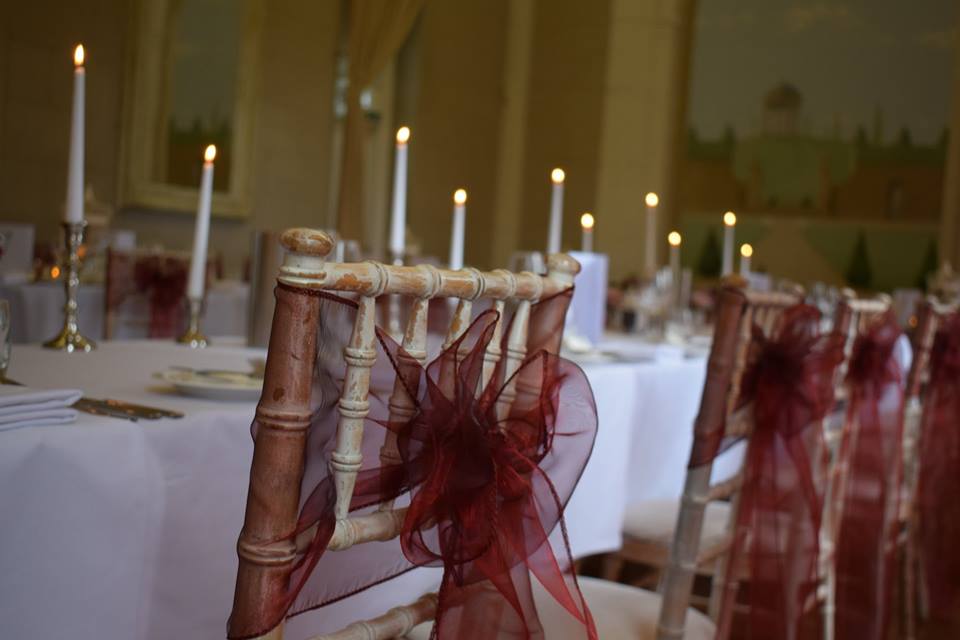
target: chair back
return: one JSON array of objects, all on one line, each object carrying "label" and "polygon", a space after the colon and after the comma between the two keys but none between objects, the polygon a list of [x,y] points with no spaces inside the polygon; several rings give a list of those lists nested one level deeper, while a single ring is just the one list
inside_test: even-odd
[{"label": "chair back", "polygon": [[943,304],[935,296],[929,296],[918,305],[917,322],[911,342],[913,354],[907,379],[905,398],[905,416],[902,458],[905,485],[900,507],[900,518],[905,530],[906,553],[903,588],[904,592],[904,622],[906,637],[916,638],[917,608],[920,590],[918,575],[919,570],[918,529],[919,514],[917,506],[920,470],[919,459],[921,423],[926,406],[927,387],[931,373],[931,354],[937,332],[946,317],[958,311],[957,303]]},{"label": "chair back", "polygon": [[[824,435],[830,457],[828,469],[828,481],[825,494],[824,531],[825,559],[829,557],[842,515],[842,500],[835,501],[833,496],[844,496],[850,461],[842,454],[856,450],[856,444],[859,426],[855,420],[851,422],[849,412],[843,412],[839,428],[830,429],[833,421],[827,420]],[[871,326],[892,308],[892,300],[886,293],[873,298],[857,298],[853,291],[846,289],[835,311],[833,327],[836,332],[844,336],[844,357],[837,369],[835,386],[838,398],[848,398],[848,390],[845,381],[857,337],[865,333]]]},{"label": "chair back", "polygon": [[915,465],[922,413],[924,408],[925,388],[930,376],[931,353],[937,332],[943,319],[958,310],[958,304],[942,304],[934,296],[929,296],[918,305],[916,326],[911,340],[912,356],[905,387],[905,407],[904,438],[902,450],[903,465],[907,488],[901,507],[904,519],[909,517],[916,487],[917,469]]},{"label": "chair back", "polygon": [[842,384],[848,370],[850,357],[857,337],[866,330],[875,321],[890,310],[892,305],[892,298],[886,294],[881,294],[873,298],[857,298],[855,293],[848,289],[843,291],[843,296],[837,306],[834,318],[834,330],[845,337],[844,350],[844,359],[837,371],[838,390],[843,388]]},{"label": "chair back", "polygon": [[130,320],[146,325],[147,336],[153,338],[173,337],[176,332],[183,299],[186,291],[190,257],[186,252],[153,251],[140,249],[124,250],[107,248],[104,302],[104,339],[111,339],[117,335],[121,323],[128,324]]},{"label": "chair back", "polygon": [[[667,565],[661,585],[662,601],[657,631],[659,640],[678,640],[682,638],[694,579],[698,567],[711,561],[716,562],[710,605],[710,616],[717,621],[724,593],[738,587],[738,571],[729,561],[733,545],[733,527],[736,521],[744,472],[743,466],[730,478],[711,484],[712,462],[688,467],[677,523]],[[723,433],[728,437],[740,436],[749,441],[754,431],[753,414],[749,406],[736,410],[754,326],[759,327],[768,338],[777,331],[783,310],[802,301],[802,292],[796,289],[789,292],[760,292],[745,289],[745,282],[737,276],[727,277],[718,299],[714,334],[699,411],[694,423],[695,441],[710,434]],[[709,555],[702,553],[699,547],[706,504],[720,500],[729,500],[732,508],[726,539],[708,550]]]},{"label": "chair back", "polygon": [[[104,292],[104,319],[103,338],[142,336],[153,338],[172,338],[185,328],[185,303],[191,254],[184,251],[141,249],[123,250],[108,247],[106,255],[106,268]],[[219,270],[220,258],[210,257],[207,263],[207,284]]]},{"label": "chair back", "polygon": [[910,369],[908,373],[906,391],[907,399],[916,401],[921,399],[923,387],[929,377],[930,356],[936,334],[939,328],[941,320],[946,316],[958,310],[957,304],[942,304],[935,298],[929,295],[919,306],[917,314],[917,322],[911,343],[913,351]]},{"label": "chair back", "polygon": [[[336,527],[327,549],[336,550],[375,541],[398,537],[407,509],[388,502],[369,514],[350,515],[350,503],[363,461],[361,449],[365,420],[370,409],[371,372],[377,356],[375,340],[378,300],[385,306],[391,298],[408,304],[399,360],[411,359],[421,366],[427,361],[427,311],[432,298],[452,298],[458,301],[443,343],[448,348],[470,327],[473,302],[486,297],[500,314],[492,339],[483,354],[482,385],[488,385],[502,357],[503,380],[509,380],[525,358],[531,304],[570,288],[580,265],[566,254],[550,255],[548,275],[466,269],[451,271],[424,264],[413,267],[368,262],[348,264],[327,262],[335,243],[327,233],[308,229],[291,229],[283,233],[280,240],[287,253],[280,270],[262,394],[255,418],[258,424],[244,524],[238,543],[239,566],[232,620],[260,619],[274,594],[285,591],[292,567],[311,536],[309,531],[295,542],[288,535],[295,530],[301,505],[301,480],[305,467],[305,450],[312,411],[311,397],[318,351],[324,349],[317,295],[326,292],[348,295],[358,303],[351,335],[343,354],[325,354],[345,359],[346,366],[338,408],[336,443],[329,460],[336,493]],[[430,594],[409,605],[399,606],[372,620],[359,621],[338,632],[324,636],[325,640],[355,638],[393,638],[407,633],[412,627],[434,617],[437,596]],[[388,402],[390,422],[403,422],[415,413],[414,400],[398,378]],[[378,457],[384,466],[401,462],[395,434],[388,431]],[[496,411],[509,409],[519,390],[512,383],[498,396]],[[504,330],[503,311],[508,303],[516,305],[503,352],[500,337]],[[282,623],[264,637],[282,638]],[[270,611],[266,615],[280,617],[284,612]]]},{"label": "chair back", "polygon": [[[824,498],[824,508],[820,539],[821,579],[821,590],[819,594],[823,604],[822,615],[825,640],[829,640],[834,637],[836,608],[836,569],[835,554],[839,529],[842,522],[851,464],[851,454],[856,451],[860,427],[857,417],[846,410],[831,416],[832,420],[825,420],[824,438],[826,445],[828,475]],[[849,391],[845,382],[856,340],[892,308],[892,300],[886,293],[873,298],[857,298],[853,290],[845,290],[835,312],[833,329],[844,337],[844,354],[835,376],[837,398],[849,398]],[[837,422],[840,427],[832,428]]]}]

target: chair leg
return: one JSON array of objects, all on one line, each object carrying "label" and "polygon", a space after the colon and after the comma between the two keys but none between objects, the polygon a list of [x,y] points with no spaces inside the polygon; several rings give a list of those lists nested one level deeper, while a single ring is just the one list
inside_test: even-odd
[{"label": "chair leg", "polygon": [[625,562],[622,556],[617,552],[605,554],[603,560],[602,575],[605,580],[613,582],[618,582]]},{"label": "chair leg", "polygon": [[908,527],[905,552],[904,585],[904,628],[906,640],[916,640],[917,616],[916,607],[917,603],[916,572],[916,553],[912,526]]},{"label": "chair leg", "polygon": [[825,582],[822,586],[823,590],[822,606],[823,632],[823,640],[834,640],[835,622],[836,615],[835,608],[835,574],[832,570],[828,570]]}]

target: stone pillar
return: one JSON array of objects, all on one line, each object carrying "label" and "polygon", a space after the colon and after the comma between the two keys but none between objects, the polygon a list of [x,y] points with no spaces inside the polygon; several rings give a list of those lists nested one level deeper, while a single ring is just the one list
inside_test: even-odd
[{"label": "stone pillar", "polygon": [[518,248],[522,213],[523,179],[525,157],[528,92],[531,61],[534,18],[534,0],[512,0],[508,6],[506,34],[506,48],[503,67],[503,106],[500,114],[494,218],[494,244],[491,255],[493,266],[506,269],[511,253]]},{"label": "stone pillar", "polygon": [[677,223],[678,175],[686,126],[686,102],[695,0],[610,0],[607,64],[596,195],[597,235],[598,250],[610,255],[610,276],[617,277],[642,271],[644,238],[645,192],[656,191],[660,197],[656,243],[658,258],[664,256],[667,232]]}]

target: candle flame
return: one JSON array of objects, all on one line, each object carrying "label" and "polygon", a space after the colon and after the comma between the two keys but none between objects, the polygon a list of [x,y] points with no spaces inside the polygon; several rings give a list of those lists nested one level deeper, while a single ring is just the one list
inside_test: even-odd
[{"label": "candle flame", "polygon": [[737,219],[735,213],[731,211],[727,211],[723,216],[723,221],[724,225],[731,227],[736,225]]},{"label": "candle flame", "polygon": [[658,206],[659,200],[658,195],[654,192],[648,192],[645,197],[645,202],[648,207],[654,207]]},{"label": "candle flame", "polygon": [[746,258],[750,258],[753,254],[753,249],[751,245],[746,243],[741,245],[740,252],[742,257]]},{"label": "candle flame", "polygon": [[453,197],[455,204],[459,205],[463,205],[467,200],[467,193],[465,189],[460,188],[456,190]]},{"label": "candle flame", "polygon": [[85,57],[85,52],[83,44],[79,44],[75,47],[74,54],[74,63],[76,67],[81,67],[84,65]]},{"label": "candle flame", "polygon": [[59,267],[57,266],[53,266],[50,271],[51,279],[55,279],[59,278],[61,271]]},{"label": "candle flame", "polygon": [[405,144],[409,141],[411,134],[410,128],[406,126],[402,126],[402,127],[398,129],[396,136],[396,140],[398,144]]},{"label": "candle flame", "polygon": [[595,223],[595,218],[590,212],[586,212],[581,215],[580,221],[581,225],[584,230],[590,230],[594,227]]},{"label": "candle flame", "polygon": [[554,168],[551,173],[551,178],[552,182],[556,184],[562,184],[565,180],[565,173],[563,169],[559,168]]},{"label": "candle flame", "polygon": [[668,243],[672,246],[677,247],[681,245],[682,241],[682,237],[680,233],[676,231],[673,231],[668,234]]},{"label": "candle flame", "polygon": [[205,162],[212,162],[215,160],[217,152],[216,146],[210,143],[205,149],[204,154],[204,158]]}]

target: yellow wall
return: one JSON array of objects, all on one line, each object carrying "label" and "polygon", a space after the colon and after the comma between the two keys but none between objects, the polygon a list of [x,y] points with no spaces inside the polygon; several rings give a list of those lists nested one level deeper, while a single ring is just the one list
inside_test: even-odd
[{"label": "yellow wall", "polygon": [[[646,189],[667,187],[671,122],[676,108],[678,15],[689,10],[690,0],[460,0],[426,3],[413,37],[396,63],[394,119],[412,125],[408,221],[424,252],[445,261],[449,244],[452,190],[461,185],[469,190],[466,261],[481,267],[502,267],[514,249],[544,249],[550,196],[549,170],[557,165],[567,170],[563,247],[579,247],[579,213],[589,209],[597,214],[597,249],[613,253],[613,275],[637,270],[642,258],[636,206]],[[5,10],[0,19],[0,60],[4,73],[0,88],[0,219],[36,221],[40,238],[55,239],[64,194],[70,94],[70,47],[80,39],[89,44],[87,174],[100,199],[116,206],[125,58],[132,50],[133,0],[88,0],[83,11],[69,12],[63,0],[37,0]],[[228,272],[236,274],[245,255],[251,229],[325,224],[329,194],[334,60],[341,20],[339,0],[268,0],[263,30],[256,93],[251,215],[249,221],[214,220],[211,248],[226,254]],[[123,210],[113,226],[138,230],[140,242],[188,248],[193,220],[191,215]],[[387,163],[391,148],[375,150]]]},{"label": "yellow wall", "polygon": [[[94,187],[98,199],[117,207],[120,136],[122,122],[125,57],[130,55],[134,5],[130,0],[84,0],[83,10],[71,11],[65,2],[54,0],[8,3],[0,15],[0,188],[0,219],[36,223],[39,239],[56,240],[65,190],[71,88],[70,53],[75,42],[84,41],[89,54],[87,94],[86,182]],[[261,42],[252,167],[252,211],[248,221],[214,220],[211,232],[211,249],[225,254],[228,272],[237,274],[246,253],[252,228],[280,229],[298,225],[321,226],[326,217],[332,114],[333,67],[340,3],[336,0],[268,0]],[[113,226],[137,230],[140,244],[162,243],[169,248],[189,248],[194,220],[191,214],[125,211],[116,215]]]},{"label": "yellow wall", "polygon": [[410,85],[397,87],[398,94],[416,94],[405,102],[414,136],[410,149],[408,224],[425,252],[446,261],[449,251],[453,191],[461,186],[468,190],[465,260],[470,264],[490,267],[490,252],[494,236],[492,224],[496,186],[496,160],[502,93],[507,0],[461,0],[457,2],[426,2],[415,37],[420,38]]},{"label": "yellow wall", "polygon": [[55,0],[33,0],[28,2],[6,2],[0,10],[0,219],[36,223],[39,238],[57,239],[65,199],[68,142],[72,89],[72,50],[77,42],[84,41],[88,52],[87,77],[87,129],[86,182],[93,185],[99,199],[113,203],[117,188],[124,70],[129,48],[126,40],[132,3],[128,0],[84,0],[83,10],[71,10],[71,6]]},{"label": "yellow wall", "polygon": [[595,210],[597,170],[604,96],[604,77],[608,50],[609,3],[572,0],[537,0],[532,38],[532,53],[526,123],[520,241],[521,249],[544,250],[546,245],[551,187],[549,177],[552,168],[561,166],[567,174],[564,205],[563,248],[580,248],[579,213],[585,210]]}]

